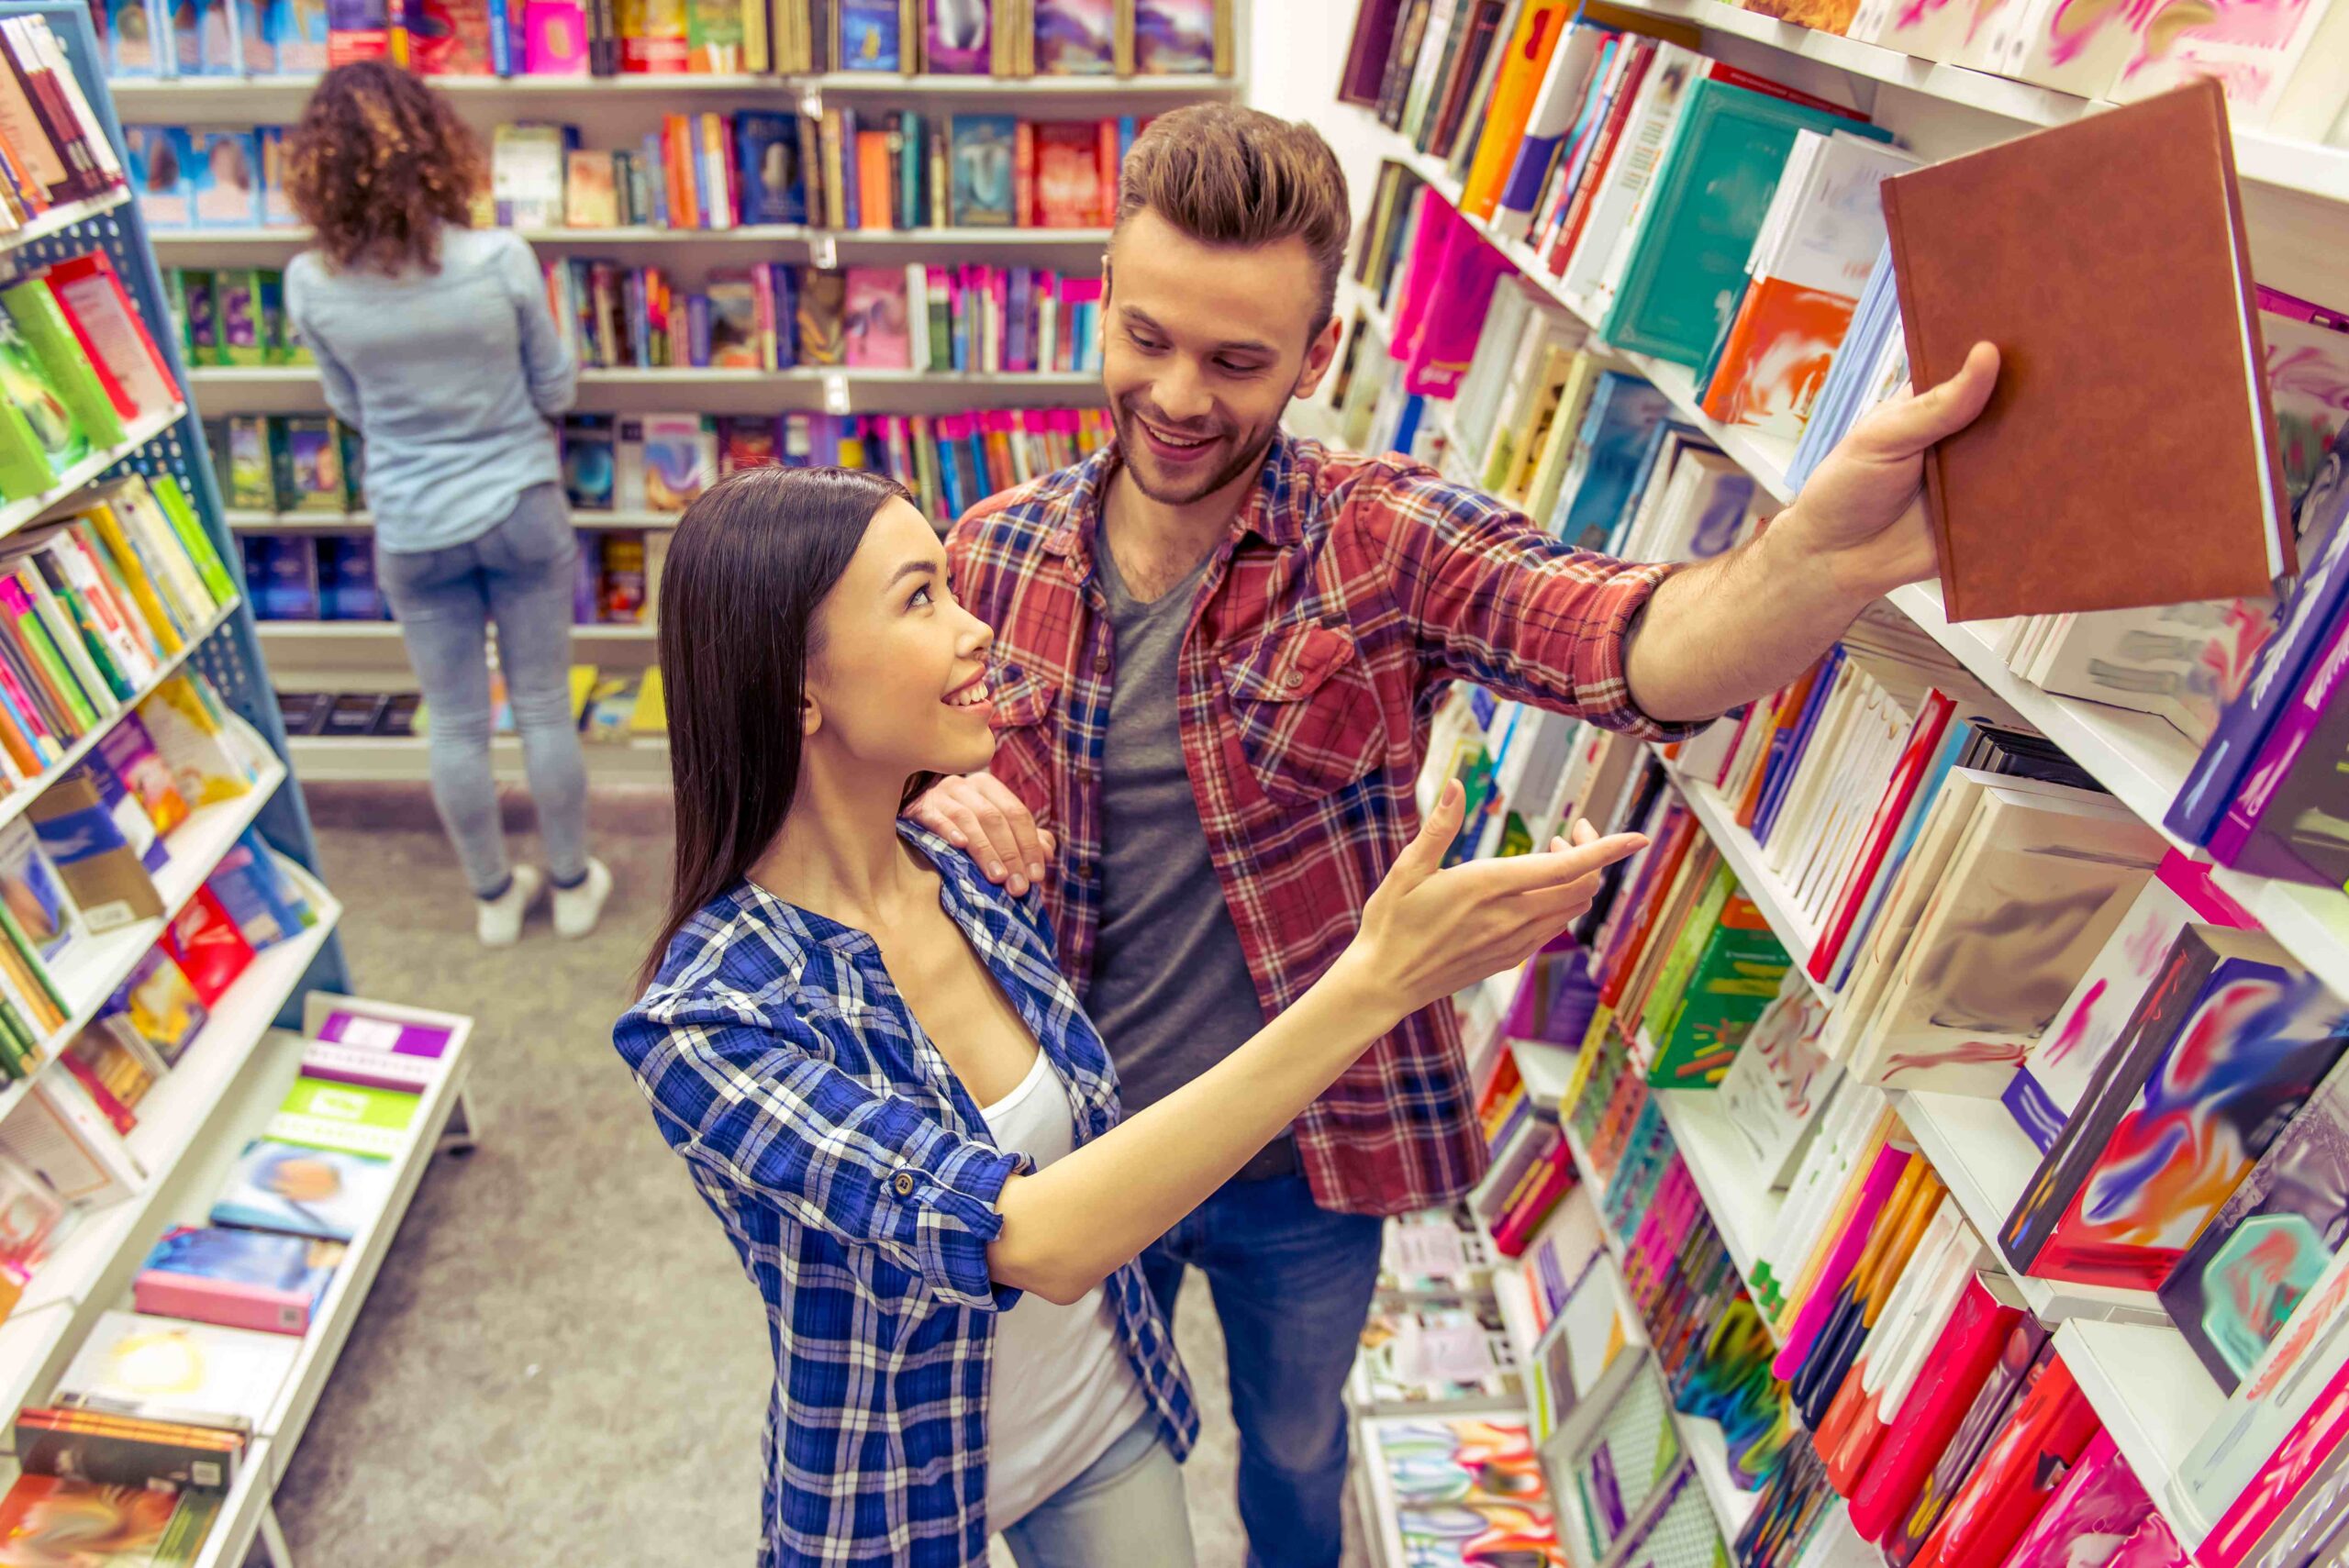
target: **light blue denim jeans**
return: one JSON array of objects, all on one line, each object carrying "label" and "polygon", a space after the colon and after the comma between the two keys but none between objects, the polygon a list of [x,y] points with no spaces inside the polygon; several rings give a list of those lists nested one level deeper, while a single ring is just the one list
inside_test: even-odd
[{"label": "light blue denim jeans", "polygon": [[1154,1417],[1146,1415],[1108,1448],[1092,1465],[1002,1533],[1020,1568],[1193,1568],[1195,1560],[1181,1467],[1162,1438]]},{"label": "light blue denim jeans", "polygon": [[510,513],[479,538],[458,545],[416,552],[377,552],[377,580],[396,617],[428,711],[432,797],[475,897],[495,897],[510,875],[491,761],[494,721],[486,644],[490,624],[497,628],[499,657],[552,882],[572,885],[586,874],[586,774],[570,695],[571,634],[578,547],[562,490],[550,483],[522,491]]}]

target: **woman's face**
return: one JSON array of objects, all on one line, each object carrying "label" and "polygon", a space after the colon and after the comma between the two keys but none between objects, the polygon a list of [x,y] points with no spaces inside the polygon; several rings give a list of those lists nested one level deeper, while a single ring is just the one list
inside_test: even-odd
[{"label": "woman's face", "polygon": [[811,751],[826,751],[859,769],[904,779],[919,773],[964,773],[985,767],[995,750],[984,673],[990,628],[959,606],[947,585],[946,557],[935,531],[914,506],[893,497],[874,515],[849,567],[818,607],[816,618],[817,651],[807,673]]}]

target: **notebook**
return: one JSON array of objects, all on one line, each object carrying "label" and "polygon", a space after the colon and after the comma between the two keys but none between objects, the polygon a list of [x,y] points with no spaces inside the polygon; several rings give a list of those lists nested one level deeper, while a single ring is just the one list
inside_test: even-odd
[{"label": "notebook", "polygon": [[1996,342],[2003,358],[1998,385],[1979,419],[1927,451],[1924,477],[1947,614],[1953,621],[2263,595],[2297,564],[2275,451],[2262,344],[2221,89],[2210,81],[1887,180],[1881,185],[1914,384],[1927,388],[1954,374],[1977,339]]}]

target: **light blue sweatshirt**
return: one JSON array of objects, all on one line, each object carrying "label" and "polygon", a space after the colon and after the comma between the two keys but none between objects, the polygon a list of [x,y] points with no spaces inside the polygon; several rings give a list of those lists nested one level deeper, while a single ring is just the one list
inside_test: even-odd
[{"label": "light blue sweatshirt", "polygon": [[285,306],[291,321],[317,360],[330,409],[364,438],[364,488],[381,550],[412,554],[478,539],[509,513],[523,490],[562,479],[558,442],[550,420],[573,406],[576,364],[551,314],[540,269],[527,243],[509,231],[451,228],[443,231],[440,269],[395,275],[335,270],[315,250],[296,256],[286,270]]}]

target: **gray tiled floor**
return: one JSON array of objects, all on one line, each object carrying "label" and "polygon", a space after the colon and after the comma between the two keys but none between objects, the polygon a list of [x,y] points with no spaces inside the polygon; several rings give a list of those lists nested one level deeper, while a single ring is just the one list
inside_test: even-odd
[{"label": "gray tiled floor", "polygon": [[[582,943],[558,941],[540,914],[518,948],[495,955],[477,947],[454,864],[420,788],[317,787],[310,791],[326,879],[349,906],[342,929],[357,991],[474,1015],[473,1096],[483,1124],[479,1150],[429,1173],[279,1494],[279,1513],[300,1568],[415,1568],[418,1565],[749,1564],[754,1550],[759,1435],[771,1367],[761,1316],[723,1235],[665,1148],[610,1048],[607,1032],[655,920],[669,845],[665,797],[647,793],[598,794],[598,848],[619,884],[606,927]],[[1238,1568],[1243,1554],[1230,1500],[1235,1442],[1224,1404],[1220,1344],[1202,1291],[1189,1293],[1177,1333],[1207,1406],[1207,1434],[1187,1472],[1201,1568]],[[512,818],[518,851],[528,848],[526,806]]]}]

